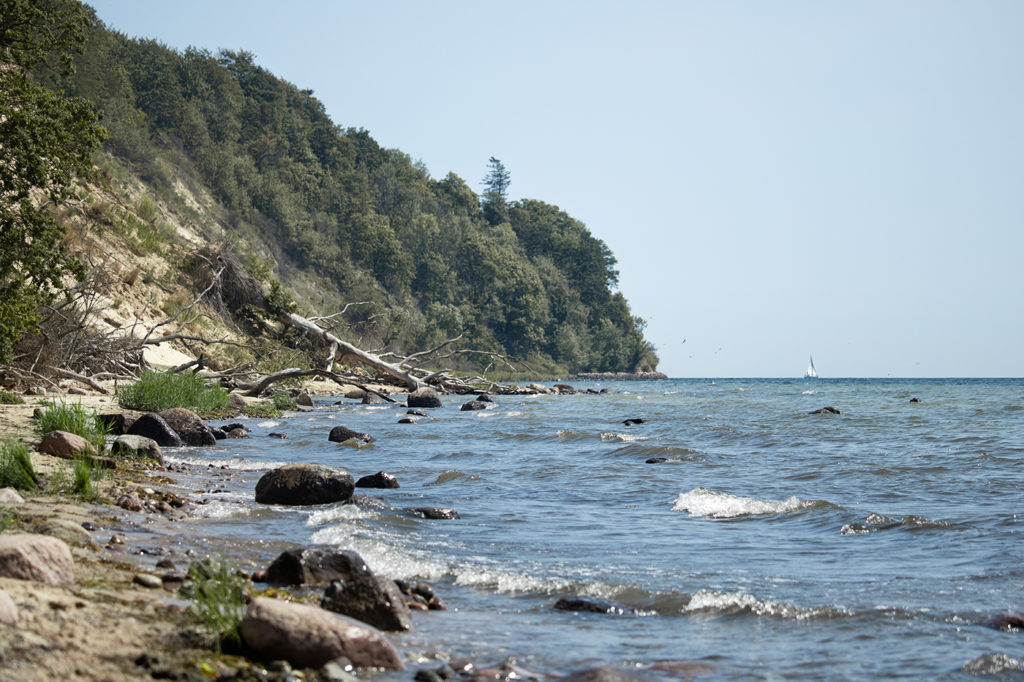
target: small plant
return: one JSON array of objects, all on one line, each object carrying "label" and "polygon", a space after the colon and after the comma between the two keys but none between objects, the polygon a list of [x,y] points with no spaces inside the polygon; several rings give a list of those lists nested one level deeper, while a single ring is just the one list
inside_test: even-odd
[{"label": "small plant", "polygon": [[263,400],[247,404],[241,412],[248,417],[265,419],[272,418],[276,418],[282,416],[282,411],[276,407],[271,401]]},{"label": "small plant", "polygon": [[75,459],[73,467],[73,477],[71,487],[71,493],[85,501],[94,501],[99,495],[93,483],[101,477],[102,467],[89,456],[80,456]]},{"label": "small plant", "polygon": [[17,395],[9,391],[0,388],[0,404],[6,404],[11,405],[24,404],[24,400]]},{"label": "small plant", "polygon": [[175,407],[185,408],[204,415],[215,414],[228,408],[228,392],[220,386],[207,384],[201,377],[188,373],[181,373],[146,371],[134,384],[120,388],[117,393],[118,402],[122,408],[151,412],[156,412]]},{"label": "small plant", "polygon": [[272,402],[274,407],[281,411],[297,409],[298,405],[295,399],[291,395],[283,393],[278,393],[272,396]]},{"label": "small plant", "polygon": [[35,430],[40,435],[44,435],[53,431],[64,431],[78,435],[85,439],[97,452],[102,452],[105,447],[106,434],[108,430],[106,424],[102,422],[94,410],[88,410],[79,403],[71,404],[64,402],[43,402],[45,410],[40,413],[36,421]]},{"label": "small plant", "polygon": [[26,444],[20,441],[11,440],[0,443],[0,487],[10,487],[20,490],[32,491],[38,487],[38,476],[33,467],[30,454]]},{"label": "small plant", "polygon": [[6,533],[7,528],[11,526],[15,519],[15,515],[11,513],[7,513],[0,516],[0,534]]},{"label": "small plant", "polygon": [[224,645],[237,649],[240,643],[239,627],[244,616],[246,579],[230,569],[225,561],[214,562],[211,558],[201,561],[194,562],[190,565],[188,574],[192,584],[189,593],[192,603],[188,611],[208,628],[216,638],[218,650]]}]

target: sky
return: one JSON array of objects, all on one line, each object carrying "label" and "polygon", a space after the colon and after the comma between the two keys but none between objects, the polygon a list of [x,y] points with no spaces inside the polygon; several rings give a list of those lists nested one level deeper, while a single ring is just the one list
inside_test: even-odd
[{"label": "sky", "polygon": [[383,147],[399,149],[426,166],[434,179],[453,171],[480,193],[489,157],[499,158],[511,173],[510,199],[539,199],[564,209],[608,245],[618,260],[619,286],[661,357],[660,369],[672,377],[801,377],[812,354],[820,377],[1024,376],[1024,1],[790,0],[473,1],[183,0],[94,0],[90,3],[106,26],[133,37],[153,38],[173,48],[246,49],[259,65],[319,98],[337,125],[366,129]]}]

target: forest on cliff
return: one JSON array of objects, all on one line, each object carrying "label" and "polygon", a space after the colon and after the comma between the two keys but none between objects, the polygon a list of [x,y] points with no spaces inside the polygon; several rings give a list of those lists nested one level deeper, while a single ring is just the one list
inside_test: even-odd
[{"label": "forest on cliff", "polygon": [[609,248],[580,222],[551,203],[534,199],[510,200],[506,194],[511,174],[498,159],[481,160],[481,194],[453,172],[437,180],[400,150],[382,148],[367,131],[336,125],[313,94],[271,74],[247,51],[174,50],[154,40],[130,38],[106,27],[88,6],[89,20],[81,53],[74,55],[74,71],[38,66],[33,77],[51,89],[90,102],[108,133],[98,165],[115,164],[140,180],[151,195],[166,203],[176,202],[182,182],[213,196],[226,244],[253,274],[280,282],[286,304],[329,315],[345,308],[343,318],[366,345],[408,353],[460,336],[461,347],[515,356],[544,374],[655,370],[658,356],[644,336],[644,321],[634,315],[617,285],[616,261]]}]

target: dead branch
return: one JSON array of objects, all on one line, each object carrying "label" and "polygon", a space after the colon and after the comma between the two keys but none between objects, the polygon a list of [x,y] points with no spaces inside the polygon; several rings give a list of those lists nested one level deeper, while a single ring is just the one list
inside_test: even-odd
[{"label": "dead branch", "polygon": [[157,324],[149,330],[140,342],[142,344],[146,344],[150,336],[159,328],[170,324],[178,320],[183,314],[191,311],[214,287],[217,283],[226,266],[222,261],[220,267],[213,275],[211,283],[188,304],[172,316],[166,320]]},{"label": "dead branch", "polygon": [[349,378],[335,372],[318,369],[310,369],[290,368],[264,377],[257,382],[249,384],[239,384],[239,388],[244,391],[246,395],[257,396],[261,394],[272,384],[284,380],[309,376],[321,376],[330,379],[343,386],[350,385],[355,386],[367,392],[377,395],[390,402],[395,402],[391,397],[365,386],[354,382]]},{"label": "dead branch", "polygon": [[110,391],[89,377],[82,375],[72,371],[51,366],[47,366],[45,369],[60,378],[72,379],[84,383],[102,394],[109,394]]}]

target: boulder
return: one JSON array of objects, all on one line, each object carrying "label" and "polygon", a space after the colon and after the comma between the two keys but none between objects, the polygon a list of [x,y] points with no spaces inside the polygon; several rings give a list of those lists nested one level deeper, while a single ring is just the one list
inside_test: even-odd
[{"label": "boulder", "polygon": [[1010,631],[1010,632],[1024,630],[1024,613],[1017,612],[1015,613],[1008,613],[1000,614],[991,618],[983,623],[984,626],[999,630]]},{"label": "boulder", "polygon": [[487,409],[489,401],[487,402],[476,399],[471,401],[466,403],[461,406],[461,411],[474,411],[483,410]]},{"label": "boulder", "polygon": [[171,408],[158,413],[165,421],[180,437],[186,445],[195,446],[207,446],[216,444],[216,439],[210,428],[195,412],[182,408]]},{"label": "boulder", "polygon": [[362,477],[355,482],[355,487],[362,488],[395,489],[400,487],[396,478],[391,474],[384,472],[379,472],[375,474]]},{"label": "boulder", "polygon": [[621,606],[608,600],[591,597],[583,595],[560,598],[554,605],[555,610],[596,613],[620,614],[624,613],[633,612],[630,608]]},{"label": "boulder", "polygon": [[162,452],[158,443],[153,439],[138,435],[126,434],[117,437],[111,445],[111,454],[116,456],[131,457],[142,457],[155,460],[163,463]]},{"label": "boulder", "polygon": [[226,431],[226,435],[228,439],[249,438],[249,431],[244,428],[236,428]]},{"label": "boulder", "polygon": [[312,398],[309,393],[304,391],[300,393],[295,397],[295,401],[297,405],[307,407],[314,407],[314,402]]},{"label": "boulder", "polygon": [[366,405],[371,405],[386,404],[388,401],[380,394],[368,391],[361,396],[361,404]]},{"label": "boulder", "polygon": [[354,489],[354,480],[349,472],[340,468],[316,464],[290,464],[265,473],[258,482],[255,491],[255,499],[257,503],[291,505],[316,505],[343,501],[351,497]]},{"label": "boulder", "polygon": [[417,507],[410,510],[416,515],[427,519],[440,520],[447,520],[460,519],[461,517],[455,509],[451,508]]},{"label": "boulder", "polygon": [[842,413],[836,408],[831,406],[828,406],[815,410],[809,413],[813,415],[820,414],[832,414],[839,415]]},{"label": "boulder", "polygon": [[319,668],[329,662],[342,656],[348,658],[354,667],[390,670],[405,670],[395,649],[379,630],[353,619],[330,612],[313,605],[282,601],[260,597],[252,600],[240,625],[240,631],[245,647],[258,657],[267,660],[286,660],[293,666],[305,668]]},{"label": "boulder", "polygon": [[12,599],[2,590],[0,590],[0,625],[4,625],[12,627],[17,627],[18,623],[18,610]]},{"label": "boulder", "polygon": [[60,539],[70,545],[81,546],[90,546],[92,542],[92,536],[82,525],[70,520],[58,518],[53,518],[44,521],[35,526],[34,531],[40,534]]},{"label": "boulder", "polygon": [[329,441],[342,443],[351,439],[355,439],[363,443],[370,443],[375,440],[371,435],[364,433],[357,432],[340,425],[333,428],[330,432],[328,438]]},{"label": "boulder", "polygon": [[24,499],[20,495],[14,488],[7,487],[0,489],[0,504],[18,505],[24,503]]},{"label": "boulder", "polygon": [[407,397],[407,407],[412,408],[438,408],[442,407],[440,396],[434,387],[422,387],[411,393]]},{"label": "boulder", "polygon": [[71,553],[67,544],[58,538],[35,534],[2,534],[0,538],[0,577],[6,577],[39,582],[54,585],[73,584],[75,571]]},{"label": "boulder", "polygon": [[547,387],[541,384],[536,383],[532,383],[527,386],[527,389],[537,394],[546,394],[551,393],[551,390]]},{"label": "boulder", "polygon": [[403,631],[411,629],[411,618],[409,609],[401,592],[393,581],[372,574],[359,576],[355,579],[346,581],[338,580],[331,582],[327,587],[320,605],[325,609],[351,617],[385,631]]},{"label": "boulder", "polygon": [[369,509],[380,511],[386,511],[391,508],[383,501],[367,495],[354,495],[342,504],[353,505]]},{"label": "boulder", "polygon": [[265,572],[264,582],[277,585],[314,585],[330,583],[335,580],[352,580],[360,576],[372,574],[369,568],[358,553],[352,550],[324,550],[308,548],[301,548],[287,551],[278,556]]},{"label": "boulder", "polygon": [[44,436],[39,445],[39,451],[43,453],[66,459],[73,459],[77,456],[85,453],[92,454],[96,451],[83,437],[64,431],[52,431]]},{"label": "boulder", "polygon": [[565,395],[575,394],[576,390],[571,386],[563,383],[554,384],[551,388],[552,392],[559,394],[567,394]]},{"label": "boulder", "polygon": [[152,413],[147,413],[138,418],[127,431],[127,434],[143,436],[155,441],[159,445],[163,447],[179,447],[183,445],[183,441],[176,431],[158,414]]},{"label": "boulder", "polygon": [[125,413],[104,413],[97,416],[97,421],[105,427],[106,431],[109,435],[122,435],[131,424],[134,418],[129,418]]},{"label": "boulder", "polygon": [[244,411],[248,404],[244,397],[235,393],[230,393],[228,397],[228,408],[234,412],[237,413]]}]

